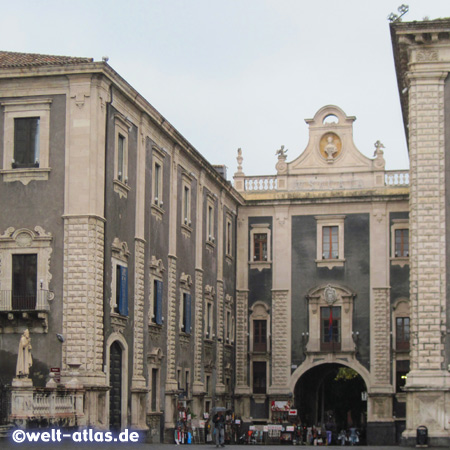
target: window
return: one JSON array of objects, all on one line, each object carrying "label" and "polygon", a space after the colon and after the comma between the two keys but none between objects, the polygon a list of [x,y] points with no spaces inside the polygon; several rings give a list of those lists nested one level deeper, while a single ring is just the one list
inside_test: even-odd
[{"label": "window", "polygon": [[267,320],[253,320],[253,352],[267,352]]},{"label": "window", "polygon": [[187,397],[189,398],[190,390],[189,392],[190,384],[190,372],[189,370],[185,370],[185,384],[184,389]]},{"label": "window", "polygon": [[232,217],[231,215],[227,213],[226,218],[225,242],[225,253],[228,258],[231,258],[233,253],[233,226]]},{"label": "window", "polygon": [[232,339],[232,317],[231,312],[232,311],[228,310],[226,312],[226,318],[225,337],[226,343],[230,343]]},{"label": "window", "polygon": [[182,321],[181,330],[186,333],[189,334],[191,333],[191,294],[187,293],[183,293],[182,298]]},{"label": "window", "polygon": [[338,226],[326,226],[322,228],[322,259],[336,259],[339,257],[338,236]]},{"label": "window", "polygon": [[213,195],[207,194],[206,217],[206,244],[214,244],[215,240],[215,199]]},{"label": "window", "polygon": [[159,382],[159,369],[153,368],[152,367],[151,375],[152,373],[151,386],[151,411],[155,412],[158,411],[157,406],[158,408],[158,404]]},{"label": "window", "polygon": [[253,234],[254,242],[254,251],[253,260],[256,261],[267,261],[267,235],[268,234],[264,233]]},{"label": "window", "polygon": [[340,325],[341,319],[341,307],[320,307],[321,315],[321,351],[339,351],[341,348],[341,329]]},{"label": "window", "polygon": [[409,229],[395,229],[395,257],[409,257]]},{"label": "window", "polygon": [[21,99],[19,100],[10,100],[0,103],[4,108],[4,140],[3,151],[3,180],[8,182],[17,181],[27,184],[32,180],[47,180],[49,170],[50,111],[52,99]]},{"label": "window", "polygon": [[162,281],[158,280],[154,280],[153,283],[153,313],[151,319],[152,322],[162,326],[162,305],[163,289],[163,285]]},{"label": "window", "polygon": [[152,149],[153,150],[152,157],[152,190],[151,201],[152,213],[157,219],[162,220],[163,214],[163,173],[164,165],[165,151],[159,147],[155,144],[153,144]]},{"label": "window", "polygon": [[51,234],[44,231],[40,226],[36,226],[33,231],[25,228],[16,230],[12,227],[7,229],[4,233],[0,232],[0,311],[24,310],[47,311],[51,308],[49,303],[55,295],[48,289],[52,276],[50,272],[50,258],[52,251],[51,243],[52,239]]},{"label": "window", "polygon": [[316,263],[318,267],[326,267],[330,269],[334,267],[342,267],[345,261],[344,256],[344,222],[345,216],[335,215],[337,216],[316,216],[315,218],[317,222],[317,246]]},{"label": "window", "polygon": [[266,392],[267,379],[266,368],[266,361],[253,361],[253,394],[265,394]]},{"label": "window", "polygon": [[12,262],[13,266],[12,295],[12,310],[34,310],[36,306],[37,282],[37,254],[14,254]]},{"label": "window", "polygon": [[115,119],[115,152],[114,175],[114,190],[118,193],[120,197],[127,197],[127,194],[130,189],[128,185],[128,134],[130,126],[126,119],[121,114],[116,114]]},{"label": "window", "polygon": [[206,378],[205,386],[206,394],[207,396],[211,396],[211,377],[210,375],[206,375],[205,380]]},{"label": "window", "polygon": [[410,361],[408,360],[399,360],[401,361],[396,361],[396,391],[397,393],[402,392],[402,388],[405,386],[407,379],[407,375],[410,370]]},{"label": "window", "polygon": [[213,335],[213,305],[211,302],[207,302],[206,305],[206,311],[205,332],[205,337],[208,339],[212,339]]},{"label": "window", "polygon": [[128,316],[128,268],[121,265],[116,265],[116,306],[114,312],[118,313],[123,316]]},{"label": "window", "polygon": [[409,350],[410,346],[410,317],[396,317],[396,350]]},{"label": "window", "polygon": [[191,225],[191,221],[190,216],[191,216],[190,211],[190,191],[189,187],[185,185],[183,189],[183,212],[182,210],[183,223],[184,225],[189,226]]},{"label": "window", "polygon": [[270,225],[266,223],[261,224],[251,224],[250,235],[250,268],[258,268],[259,270],[270,267],[271,261],[271,234]]},{"label": "window", "polygon": [[32,118],[14,118],[14,158],[12,164],[12,168],[20,168],[39,167],[39,125],[40,117],[34,117]]}]

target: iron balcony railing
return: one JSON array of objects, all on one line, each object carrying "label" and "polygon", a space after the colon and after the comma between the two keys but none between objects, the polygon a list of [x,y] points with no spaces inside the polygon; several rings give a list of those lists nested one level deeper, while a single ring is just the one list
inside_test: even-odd
[{"label": "iron balcony railing", "polygon": [[52,298],[53,294],[50,290],[37,290],[35,294],[17,292],[10,290],[0,290],[0,311],[30,311],[34,310],[41,311],[47,311],[50,309],[49,302]]}]

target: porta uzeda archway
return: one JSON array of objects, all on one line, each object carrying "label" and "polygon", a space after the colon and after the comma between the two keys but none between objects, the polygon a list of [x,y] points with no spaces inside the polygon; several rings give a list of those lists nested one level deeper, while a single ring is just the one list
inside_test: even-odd
[{"label": "porta uzeda archway", "polygon": [[338,363],[323,363],[310,368],[299,377],[294,387],[294,403],[302,424],[308,426],[323,427],[332,431],[335,439],[341,430],[346,431],[356,427],[360,433],[361,441],[364,441],[365,432],[367,423],[367,386],[362,376],[352,368]]}]

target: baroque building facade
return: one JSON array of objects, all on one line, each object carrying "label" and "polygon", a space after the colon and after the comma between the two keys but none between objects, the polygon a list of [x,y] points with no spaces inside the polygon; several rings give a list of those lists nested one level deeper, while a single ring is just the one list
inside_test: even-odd
[{"label": "baroque building facade", "polygon": [[[43,414],[43,396],[75,394],[65,413],[72,411],[78,425],[106,429],[134,428],[146,434],[148,442],[173,441],[173,430],[184,411],[199,419],[216,405],[232,409],[245,425],[287,421],[291,410],[304,425],[359,426],[368,444],[412,443],[418,426],[427,425],[431,443],[448,444],[450,404],[450,314],[448,286],[448,160],[450,108],[450,20],[391,24],[393,47],[411,163],[410,171],[386,171],[382,142],[376,141],[373,159],[362,155],[353,141],[354,118],[333,104],[322,107],[307,123],[310,139],[304,151],[290,160],[284,147],[277,150],[275,173],[270,176],[245,176],[241,149],[232,187],[222,166],[213,166],[161,115],[106,63],[89,59],[0,52],[0,304],[1,420],[26,419],[38,403]],[[28,328],[33,346],[32,386],[17,382],[16,363],[19,338]],[[34,406],[19,414],[16,405],[28,390]],[[13,391],[13,412],[9,408],[7,393]]]}]

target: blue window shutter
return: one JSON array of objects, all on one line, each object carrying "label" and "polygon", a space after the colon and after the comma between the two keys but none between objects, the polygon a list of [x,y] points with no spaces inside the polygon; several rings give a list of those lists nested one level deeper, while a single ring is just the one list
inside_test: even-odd
[{"label": "blue window shutter", "polygon": [[189,334],[191,333],[191,294],[185,294],[186,297],[185,308],[186,322],[185,320],[186,325],[186,329],[184,331]]},{"label": "blue window shutter", "polygon": [[162,325],[162,292],[163,284],[160,280],[156,280],[156,323],[160,325]]},{"label": "blue window shutter", "polygon": [[128,316],[128,268],[126,267],[120,266],[120,291],[119,308],[119,312],[121,315]]}]

